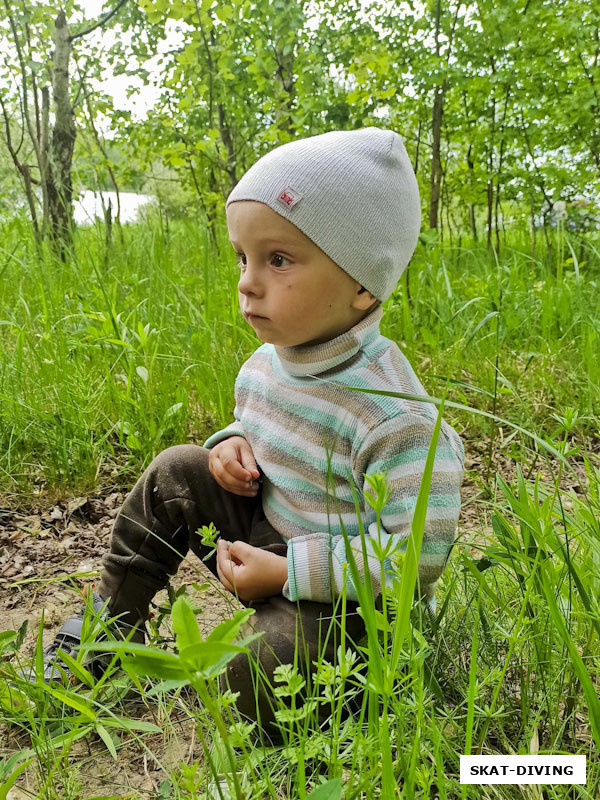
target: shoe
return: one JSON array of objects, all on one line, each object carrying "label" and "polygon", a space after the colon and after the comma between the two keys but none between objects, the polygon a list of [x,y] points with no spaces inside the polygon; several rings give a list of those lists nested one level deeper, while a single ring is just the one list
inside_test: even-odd
[{"label": "shoe", "polygon": [[[43,679],[46,684],[55,681],[63,684],[66,678],[69,683],[78,678],[57,652],[60,649],[76,660],[78,653],[76,648],[81,644],[84,615],[87,607],[84,603],[79,614],[67,619],[57,633],[52,643],[45,649],[43,657]],[[116,620],[109,621],[111,614],[105,606],[106,602],[99,593],[93,593],[92,607],[95,615],[99,615],[116,639],[125,639],[134,626]],[[89,655],[87,660],[80,662],[97,680],[101,678],[115,653],[103,652]],[[32,683],[38,682],[37,669],[33,666],[21,671],[21,676]],[[145,629],[139,626],[131,640],[145,644]],[[107,635],[101,627],[96,641],[107,640]]]}]

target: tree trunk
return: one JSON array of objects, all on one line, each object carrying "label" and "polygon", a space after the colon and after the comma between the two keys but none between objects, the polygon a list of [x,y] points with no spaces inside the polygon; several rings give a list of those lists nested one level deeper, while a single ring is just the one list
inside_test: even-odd
[{"label": "tree trunk", "polygon": [[471,228],[474,242],[478,241],[475,213],[475,206],[472,202],[469,206],[469,215]]},{"label": "tree trunk", "polygon": [[49,225],[49,200],[48,196],[49,174],[49,165],[48,161],[49,151],[49,109],[50,105],[49,92],[49,88],[46,86],[42,88],[42,120],[39,153],[40,182],[42,187],[43,205],[42,238],[46,237]]},{"label": "tree trunk", "polygon": [[72,205],[72,160],[76,131],[69,91],[69,61],[71,49],[66,18],[64,12],[60,11],[56,18],[54,38],[55,48],[53,53],[52,74],[53,95],[55,119],[52,134],[48,188],[49,212],[52,238],[63,258],[67,247],[71,245]]},{"label": "tree trunk", "polygon": [[436,87],[436,91],[434,100],[432,118],[432,155],[430,185],[430,194],[429,227],[436,230],[438,226],[439,202],[440,197],[441,175],[441,161],[440,154],[441,128],[443,108],[443,92],[441,87]]},{"label": "tree trunk", "polygon": [[[475,213],[475,207],[474,203],[469,203],[469,217],[474,243],[478,241]],[[467,154],[467,161],[469,172],[469,184],[471,188],[474,186],[474,163],[471,158],[472,145],[470,145]]]},{"label": "tree trunk", "polygon": [[225,147],[227,154],[227,161],[225,167],[228,179],[228,189],[229,193],[235,188],[236,182],[236,163],[237,161],[234,143],[230,128],[227,122],[224,108],[222,103],[218,103],[218,107],[219,125],[222,141]]},{"label": "tree trunk", "polygon": [[414,171],[416,176],[418,174],[419,152],[421,139],[422,121],[423,120],[419,119],[416,148],[414,167]]},{"label": "tree trunk", "polygon": [[0,108],[2,109],[5,125],[5,138],[7,147],[16,168],[21,176],[32,222],[35,239],[38,244],[41,242],[41,233],[37,219],[36,200],[29,166],[21,161],[18,156],[18,150],[13,144],[10,125],[10,120],[7,108],[3,101],[1,94],[0,97]]}]

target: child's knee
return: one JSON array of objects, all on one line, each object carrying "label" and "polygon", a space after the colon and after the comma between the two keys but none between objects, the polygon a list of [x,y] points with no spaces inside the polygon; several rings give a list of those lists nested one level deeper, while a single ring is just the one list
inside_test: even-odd
[{"label": "child's knee", "polygon": [[190,485],[202,481],[204,476],[209,476],[208,457],[208,452],[205,448],[192,444],[182,444],[169,447],[160,452],[152,461],[148,467],[146,476],[154,487],[157,494],[157,500],[169,500],[173,498],[187,498],[190,493]]},{"label": "child's knee", "polygon": [[181,444],[168,447],[161,451],[153,460],[150,465],[154,471],[169,474],[182,471],[187,471],[192,468],[197,470],[200,463],[205,460],[208,464],[208,450],[197,445],[191,444]]}]

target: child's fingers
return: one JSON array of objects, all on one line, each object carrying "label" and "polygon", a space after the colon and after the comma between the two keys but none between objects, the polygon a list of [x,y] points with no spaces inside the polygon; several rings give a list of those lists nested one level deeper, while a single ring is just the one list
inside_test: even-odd
[{"label": "child's fingers", "polygon": [[242,456],[236,453],[228,452],[221,457],[221,462],[224,469],[228,474],[230,478],[240,482],[245,483],[255,476],[250,471],[242,462]]},{"label": "child's fingers", "polygon": [[234,588],[224,569],[227,570],[228,564],[231,571],[231,561],[228,554],[228,545],[223,540],[219,540],[217,552],[217,570],[218,576],[221,582],[230,592],[234,593]]},{"label": "child's fingers", "polygon": [[233,588],[234,578],[234,566],[240,565],[239,559],[232,555],[230,548],[231,543],[225,540],[219,540],[221,544],[221,548],[220,557],[221,555],[220,565],[221,571],[224,577],[230,584]]},{"label": "child's fingers", "polygon": [[241,440],[239,443],[238,453],[239,451],[239,463],[244,473],[244,477],[256,479],[259,477],[259,473],[251,446],[247,441]]},{"label": "child's fingers", "polygon": [[241,465],[247,478],[258,479],[259,475],[260,474],[252,457],[244,457]]},{"label": "child's fingers", "polygon": [[252,477],[248,472],[236,459],[229,459],[225,461],[221,461],[220,465],[216,467],[220,480],[221,485],[229,491],[243,496],[254,497],[258,492],[258,481],[254,479],[251,484]]},{"label": "child's fingers", "polygon": [[217,567],[219,578],[222,584],[227,590],[233,594],[235,593],[233,587],[222,574]]}]

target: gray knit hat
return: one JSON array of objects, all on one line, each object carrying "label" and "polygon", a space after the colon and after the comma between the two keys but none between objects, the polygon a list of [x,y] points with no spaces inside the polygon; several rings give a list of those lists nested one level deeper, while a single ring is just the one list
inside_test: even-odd
[{"label": "gray knit hat", "polygon": [[402,139],[396,132],[375,127],[346,131],[333,131],[289,142],[275,148],[260,158],[244,175],[228,197],[225,209],[234,201],[251,200],[263,202],[296,226],[338,265],[382,302],[391,295],[416,246],[420,229],[421,216],[418,184]]}]

